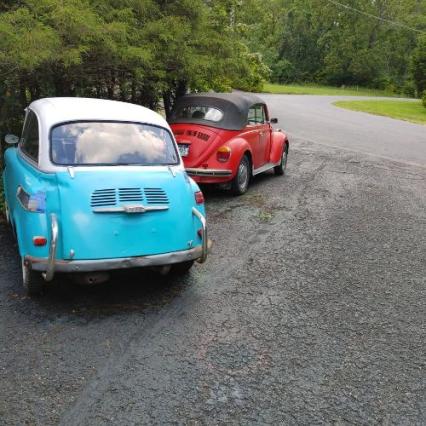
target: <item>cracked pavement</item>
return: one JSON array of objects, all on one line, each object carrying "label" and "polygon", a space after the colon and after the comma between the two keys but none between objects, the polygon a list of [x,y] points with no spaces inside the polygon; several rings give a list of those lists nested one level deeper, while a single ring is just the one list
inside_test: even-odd
[{"label": "cracked pavement", "polygon": [[46,425],[221,424],[422,424],[426,422],[425,376],[426,248],[426,169],[335,147],[326,147],[293,137],[286,177],[275,177],[271,172],[257,177],[245,196],[235,198],[220,190],[206,188],[208,218],[214,246],[206,265],[196,265],[186,278],[167,278],[141,271],[117,272],[109,283],[91,287],[76,286],[61,276],[42,298],[26,299],[20,287],[19,262],[11,235],[4,223],[0,224],[0,362],[0,423],[7,425],[26,424]]}]

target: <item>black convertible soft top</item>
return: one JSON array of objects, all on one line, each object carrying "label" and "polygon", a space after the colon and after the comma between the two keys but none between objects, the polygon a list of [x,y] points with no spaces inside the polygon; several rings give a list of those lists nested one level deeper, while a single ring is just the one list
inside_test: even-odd
[{"label": "black convertible soft top", "polygon": [[[206,126],[229,130],[241,130],[247,125],[249,108],[254,105],[259,104],[266,104],[262,99],[255,95],[243,93],[200,93],[186,95],[178,99],[172,112],[170,119],[168,120],[170,124],[187,123],[201,124]],[[213,107],[223,112],[223,118],[217,122],[200,118],[183,118],[179,117],[182,110],[189,106],[194,106]]]}]

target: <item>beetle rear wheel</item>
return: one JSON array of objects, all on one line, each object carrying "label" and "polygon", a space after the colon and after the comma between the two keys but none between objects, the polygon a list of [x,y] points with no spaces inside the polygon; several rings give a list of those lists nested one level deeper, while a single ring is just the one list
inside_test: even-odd
[{"label": "beetle rear wheel", "polygon": [[194,261],[187,261],[185,262],[177,263],[172,265],[171,269],[171,273],[175,275],[183,275],[185,274],[190,270],[194,263]]},{"label": "beetle rear wheel", "polygon": [[288,147],[289,146],[285,145],[283,151],[280,164],[279,165],[274,167],[275,176],[276,175],[284,175],[286,170],[288,154]]},{"label": "beetle rear wheel", "polygon": [[23,286],[28,296],[33,296],[38,295],[42,292],[44,285],[44,281],[40,272],[35,271],[30,268],[28,264],[27,265],[25,261],[24,258],[21,259],[22,277]]},{"label": "beetle rear wheel", "polygon": [[250,170],[250,162],[246,154],[242,158],[237,170],[237,173],[231,183],[231,190],[234,195],[242,195],[247,191],[251,175]]}]

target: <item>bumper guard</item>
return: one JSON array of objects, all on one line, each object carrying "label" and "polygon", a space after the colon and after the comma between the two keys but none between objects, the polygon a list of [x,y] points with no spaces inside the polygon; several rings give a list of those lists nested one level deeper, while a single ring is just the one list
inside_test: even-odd
[{"label": "bumper guard", "polygon": [[105,259],[85,260],[60,260],[56,259],[57,246],[59,229],[57,218],[55,214],[51,214],[51,237],[48,258],[38,258],[30,256],[24,257],[31,269],[42,272],[43,277],[47,281],[52,281],[56,272],[90,272],[141,267],[168,265],[187,261],[196,260],[200,263],[204,263],[207,258],[209,245],[206,220],[203,214],[202,214],[193,206],[192,213],[200,220],[202,227],[202,245],[191,249],[155,255],[140,256],[134,257]]}]

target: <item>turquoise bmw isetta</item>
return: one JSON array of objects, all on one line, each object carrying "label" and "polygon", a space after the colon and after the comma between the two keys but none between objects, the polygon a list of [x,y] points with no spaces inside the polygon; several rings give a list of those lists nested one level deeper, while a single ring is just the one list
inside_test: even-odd
[{"label": "turquoise bmw isetta", "polygon": [[51,281],[56,272],[80,272],[90,281],[102,281],[107,270],[140,267],[154,267],[164,274],[170,272],[183,273],[189,270],[195,260],[202,262],[206,261],[208,246],[203,194],[195,182],[187,176],[172,133],[166,121],[158,114],[144,107],[116,101],[76,98],[49,98],[35,101],[27,109],[21,138],[11,135],[6,136],[6,142],[14,146],[5,151],[5,169],[3,175],[7,219],[16,234],[21,258],[23,284],[29,295],[40,292],[45,281]]}]

